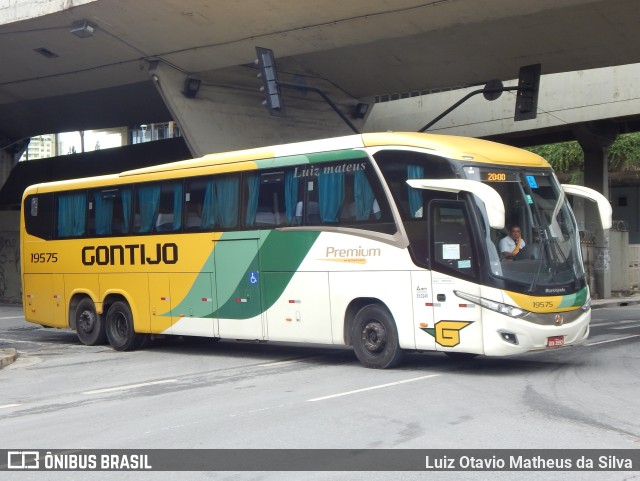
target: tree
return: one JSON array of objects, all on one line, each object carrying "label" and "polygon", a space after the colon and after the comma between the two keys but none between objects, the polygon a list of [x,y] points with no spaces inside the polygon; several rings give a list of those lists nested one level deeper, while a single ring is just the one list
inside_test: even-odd
[{"label": "tree", "polygon": [[[577,141],[565,142],[531,147],[527,149],[545,158],[559,174],[564,174],[574,179],[582,173],[584,158],[583,152]],[[608,154],[609,170],[617,172],[626,171],[640,171],[640,133],[632,133],[619,135],[610,148]]]}]

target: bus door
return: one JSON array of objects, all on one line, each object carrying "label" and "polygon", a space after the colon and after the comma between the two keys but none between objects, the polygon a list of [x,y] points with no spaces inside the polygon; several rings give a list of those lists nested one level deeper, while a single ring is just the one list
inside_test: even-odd
[{"label": "bus door", "polygon": [[216,274],[215,279],[216,295],[218,302],[219,337],[223,338],[261,340],[266,338],[263,321],[258,253],[258,239],[244,239],[218,240],[214,249],[215,267]]},{"label": "bus door", "polygon": [[432,335],[435,341],[436,350],[474,353],[483,354],[481,307],[469,302],[457,296],[454,291],[459,291],[480,297],[480,286],[477,281],[479,266],[476,251],[473,247],[468,213],[465,202],[437,200],[430,203],[430,242],[432,278],[433,325],[428,327],[426,332]]}]

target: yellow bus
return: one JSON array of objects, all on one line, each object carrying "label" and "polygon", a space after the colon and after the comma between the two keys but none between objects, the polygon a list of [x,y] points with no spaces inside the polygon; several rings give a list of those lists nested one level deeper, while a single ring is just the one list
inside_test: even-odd
[{"label": "yellow bus", "polygon": [[[188,335],[218,338],[352,346],[359,360],[369,368],[396,366],[405,351],[441,351],[452,356],[503,356],[584,342],[589,333],[590,297],[581,256],[577,224],[564,192],[596,200],[606,229],[611,225],[611,208],[603,196],[585,187],[560,185],[549,164],[534,153],[478,139],[415,133],[373,133],[218,154],[105,176],[33,185],[24,192],[21,217],[21,262],[25,319],[41,325],[75,330],[81,343],[92,345],[108,341],[115,350],[131,350],[143,346],[151,335]],[[505,256],[499,245],[507,233],[505,226],[518,225],[524,239],[517,253]]]}]

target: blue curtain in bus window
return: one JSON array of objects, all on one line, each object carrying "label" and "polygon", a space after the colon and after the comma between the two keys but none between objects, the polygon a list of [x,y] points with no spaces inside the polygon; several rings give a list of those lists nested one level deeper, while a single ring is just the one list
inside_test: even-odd
[{"label": "blue curtain in bus window", "polygon": [[224,228],[231,228],[236,226],[238,222],[239,198],[238,200],[239,190],[239,177],[229,177],[215,180],[215,189],[217,208],[220,224]]},{"label": "blue curtain in bus window", "polygon": [[295,216],[295,212],[298,201],[298,179],[290,169],[285,174],[285,214],[289,224],[298,224],[301,220]]},{"label": "blue curtain in bus window", "polygon": [[204,200],[202,209],[201,226],[204,229],[212,229],[216,222],[215,196],[214,189],[214,185],[212,180],[210,180],[206,183]]},{"label": "blue curtain in bus window", "polygon": [[[413,188],[407,185],[408,189],[408,195],[410,214],[411,218],[423,218],[423,204],[421,190]],[[416,165],[407,165],[407,179],[419,179],[424,178],[424,167]]]},{"label": "blue curtain in bus window", "polygon": [[182,222],[182,216],[183,194],[183,185],[180,183],[173,186],[174,193],[173,210],[173,214],[172,231],[180,230]]},{"label": "blue curtain in bus window", "polygon": [[375,199],[373,191],[363,171],[356,171],[354,178],[355,215],[357,220],[368,220],[372,211],[373,205]]},{"label": "blue curtain in bus window", "polygon": [[123,214],[123,232],[129,232],[131,220],[132,191],[129,187],[125,189],[121,189],[120,192]]},{"label": "blue curtain in bus window", "polygon": [[60,195],[58,199],[58,212],[57,233],[59,237],[70,237],[83,235],[85,231],[86,205],[86,193],[77,193],[71,194]]},{"label": "blue curtain in bus window", "polygon": [[256,214],[258,206],[258,201],[260,186],[260,177],[257,175],[251,175],[246,178],[246,186],[248,194],[247,205],[247,210],[245,220],[245,226],[252,226],[255,224]]},{"label": "blue curtain in bus window", "polygon": [[154,185],[152,186],[140,186],[138,189],[138,195],[140,222],[140,226],[137,232],[150,232],[154,229],[159,207],[160,193],[160,185]]},{"label": "blue curtain in bus window", "polygon": [[344,173],[340,172],[333,172],[331,173],[321,173],[318,178],[319,203],[320,217],[322,222],[338,222],[338,218],[344,199]]},{"label": "blue curtain in bus window", "polygon": [[112,224],[114,204],[115,190],[109,193],[97,192],[94,193],[95,214],[95,235],[108,235],[112,234]]}]

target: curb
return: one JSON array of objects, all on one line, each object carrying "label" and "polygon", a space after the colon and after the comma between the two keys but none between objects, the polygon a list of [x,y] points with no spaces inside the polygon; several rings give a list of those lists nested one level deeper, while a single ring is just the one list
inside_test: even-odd
[{"label": "curb", "polygon": [[592,300],[591,308],[593,309],[613,307],[621,307],[635,305],[640,304],[640,298],[633,297],[635,298],[622,298],[616,299],[614,298],[598,300]]},{"label": "curb", "polygon": [[14,362],[17,358],[17,351],[13,348],[9,348],[5,349],[0,349],[0,368],[8,365]]}]

